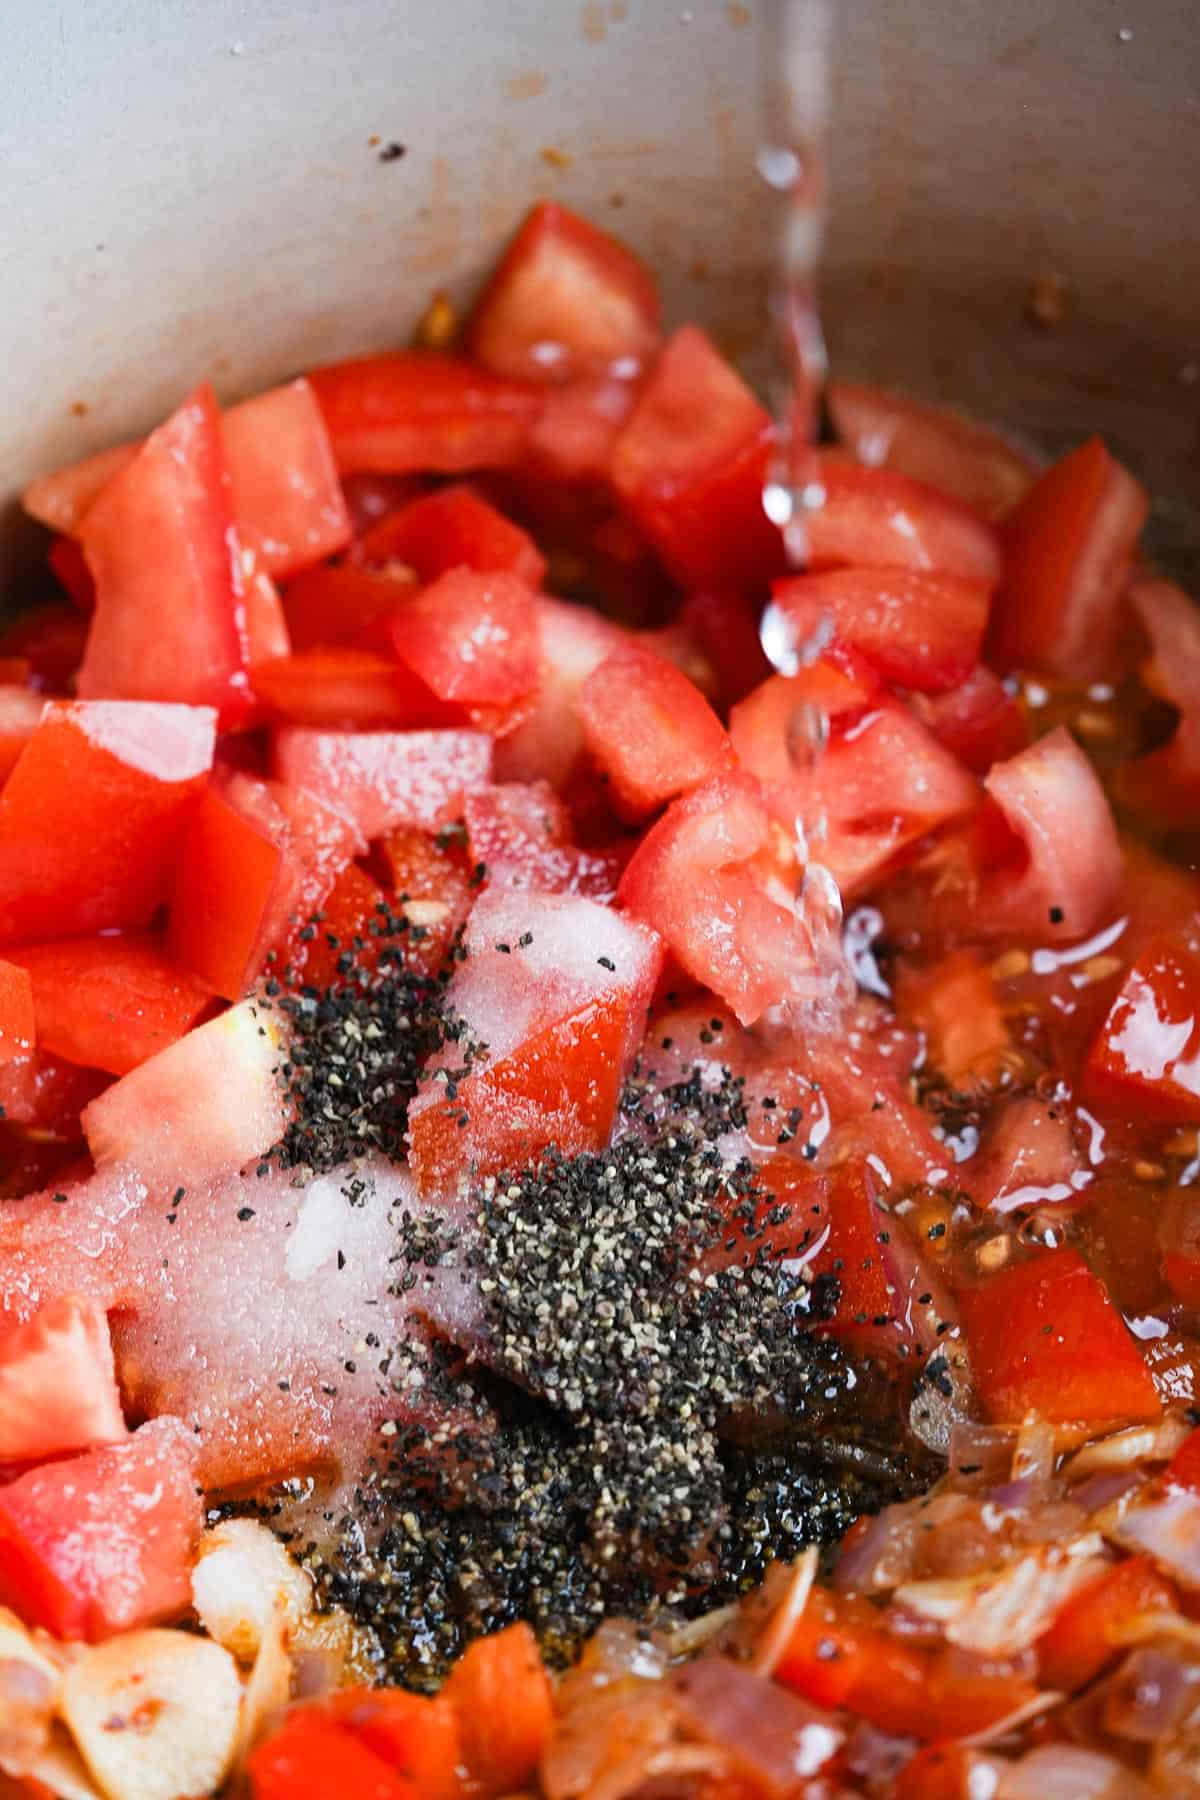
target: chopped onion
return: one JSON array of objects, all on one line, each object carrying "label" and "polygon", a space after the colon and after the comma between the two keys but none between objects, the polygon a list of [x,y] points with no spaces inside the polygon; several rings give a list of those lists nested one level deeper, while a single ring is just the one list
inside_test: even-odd
[{"label": "chopped onion", "polygon": [[717,1783],[730,1777],[729,1762],[719,1750],[697,1745],[674,1744],[638,1752],[616,1765],[588,1789],[588,1800],[624,1800],[624,1796],[636,1794],[652,1783],[662,1783],[670,1793],[673,1780],[681,1778],[683,1792],[694,1792],[707,1781]]},{"label": "chopped onion", "polygon": [[42,1784],[61,1800],[101,1800],[101,1794],[77,1749],[64,1729],[56,1726],[46,1748],[26,1772]]},{"label": "chopped onion", "polygon": [[1183,1488],[1168,1488],[1160,1499],[1138,1506],[1131,1506],[1115,1524],[1113,1534],[1122,1545],[1145,1551],[1174,1578],[1187,1587],[1200,1589],[1200,1495]]},{"label": "chopped onion", "polygon": [[1166,1651],[1148,1646],[1129,1653],[1107,1684],[1102,1717],[1104,1729],[1115,1736],[1135,1743],[1152,1744],[1172,1734],[1195,1708],[1200,1682],[1200,1667]]},{"label": "chopped onion", "polygon": [[982,1749],[999,1743],[1031,1721],[1042,1716],[1062,1703],[1063,1696],[1055,1691],[1046,1690],[1027,1701],[1005,1716],[977,1732],[957,1740],[965,1747]]},{"label": "chopped onion", "polygon": [[911,1504],[897,1504],[885,1508],[871,1521],[863,1534],[839,1559],[833,1578],[835,1588],[844,1593],[882,1594],[891,1590],[909,1577],[914,1567],[918,1530],[917,1512]]},{"label": "chopped onion", "polygon": [[896,1601],[905,1608],[942,1623],[948,1641],[980,1655],[1010,1657],[1029,1647],[1051,1624],[1069,1597],[1107,1565],[1097,1554],[1073,1554],[1070,1546],[1066,1552],[1029,1552],[1000,1569],[962,1579],[909,1582],[896,1591]]},{"label": "chopped onion", "polygon": [[1116,1761],[1097,1752],[1070,1745],[1055,1744],[1038,1747],[1005,1769],[996,1793],[996,1800],[1139,1800],[1151,1792],[1146,1785]]},{"label": "chopped onion", "polygon": [[949,1473],[956,1486],[965,1491],[988,1488],[1003,1480],[1010,1474],[1017,1435],[1013,1428],[982,1425],[966,1419],[955,1427],[949,1447]]},{"label": "chopped onion", "polygon": [[756,1645],[751,1665],[756,1675],[770,1678],[777,1666],[805,1609],[817,1571],[818,1555],[816,1547],[809,1547],[790,1567],[790,1577],[782,1597],[772,1613]]},{"label": "chopped onion", "polygon": [[1145,1462],[1168,1462],[1190,1431],[1183,1419],[1167,1417],[1159,1425],[1131,1427],[1086,1445],[1068,1460],[1062,1471],[1067,1480],[1075,1481],[1097,1473],[1129,1469]]},{"label": "chopped onion", "polygon": [[720,1748],[733,1765],[769,1794],[789,1795],[800,1781],[815,1775],[831,1760],[845,1742],[845,1731],[831,1715],[727,1658],[707,1657],[674,1671],[668,1681],[681,1723],[690,1734]]},{"label": "chopped onion", "polygon": [[1054,1474],[1056,1459],[1056,1442],[1054,1429],[1035,1414],[1030,1414],[1020,1428],[1013,1455],[1011,1478],[1013,1482],[1028,1482],[1032,1493],[1043,1493]]},{"label": "chopped onion", "polygon": [[[574,1800],[585,1794],[593,1800],[604,1782],[617,1775],[622,1781],[613,1791],[613,1800],[648,1778],[646,1764],[655,1754],[667,1752],[676,1744],[677,1718],[659,1683],[640,1683],[631,1679],[600,1688],[573,1687],[571,1677],[560,1686],[560,1720],[542,1759],[541,1782],[549,1800]],[[615,1744],[625,1751],[619,1767],[609,1769]]]},{"label": "chopped onion", "polygon": [[234,1758],[235,1769],[241,1767],[252,1748],[278,1721],[289,1701],[292,1678],[292,1662],[287,1650],[287,1612],[285,1603],[281,1598],[261,1630],[257,1654],[244,1690]]}]

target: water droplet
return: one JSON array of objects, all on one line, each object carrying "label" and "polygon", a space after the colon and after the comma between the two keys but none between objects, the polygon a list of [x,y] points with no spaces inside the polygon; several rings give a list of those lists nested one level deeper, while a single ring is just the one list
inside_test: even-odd
[{"label": "water droplet", "polygon": [[787,146],[765,145],[756,154],[756,165],[759,173],[769,186],[779,191],[787,192],[793,188],[801,171],[801,161],[795,150]]},{"label": "water droplet", "polygon": [[1134,33],[1132,29],[1128,27],[1123,27],[1118,30],[1116,34],[1118,42],[1125,44],[1133,41]]}]

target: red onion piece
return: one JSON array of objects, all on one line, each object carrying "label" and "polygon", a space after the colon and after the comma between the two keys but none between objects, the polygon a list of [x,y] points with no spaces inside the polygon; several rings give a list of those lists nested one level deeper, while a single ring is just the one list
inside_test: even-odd
[{"label": "red onion piece", "polygon": [[885,1508],[875,1517],[862,1535],[840,1558],[833,1577],[833,1585],[843,1593],[878,1594],[888,1592],[910,1577],[914,1565],[920,1522],[914,1508],[907,1504],[896,1504]]},{"label": "red onion piece", "polygon": [[1160,1499],[1130,1508],[1115,1525],[1113,1534],[1123,1545],[1147,1552],[1162,1569],[1188,1588],[1200,1588],[1200,1495],[1182,1488],[1168,1488]]},{"label": "red onion piece", "polygon": [[728,1659],[708,1656],[674,1671],[668,1681],[679,1719],[688,1733],[722,1750],[733,1765],[769,1795],[791,1795],[799,1782],[817,1774],[841,1748],[846,1734],[834,1717]]},{"label": "red onion piece", "polygon": [[1102,1715],[1104,1729],[1113,1735],[1134,1743],[1153,1744],[1173,1734],[1195,1707],[1200,1689],[1200,1666],[1150,1645],[1132,1651],[1108,1680]]},{"label": "red onion piece", "polygon": [[1055,1744],[1038,1747],[1004,1770],[994,1800],[1144,1800],[1149,1800],[1151,1790],[1139,1779],[1121,1765],[1101,1753],[1070,1745]]}]

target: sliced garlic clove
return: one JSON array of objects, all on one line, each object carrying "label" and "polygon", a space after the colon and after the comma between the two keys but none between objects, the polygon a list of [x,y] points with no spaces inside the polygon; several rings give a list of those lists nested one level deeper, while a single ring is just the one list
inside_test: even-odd
[{"label": "sliced garlic clove", "polygon": [[246,1664],[254,1661],[271,1621],[281,1611],[285,1627],[291,1629],[311,1610],[311,1586],[308,1576],[291,1558],[282,1542],[264,1525],[251,1519],[230,1519],[210,1529],[201,1540],[192,1579],[193,1605],[207,1634]]}]

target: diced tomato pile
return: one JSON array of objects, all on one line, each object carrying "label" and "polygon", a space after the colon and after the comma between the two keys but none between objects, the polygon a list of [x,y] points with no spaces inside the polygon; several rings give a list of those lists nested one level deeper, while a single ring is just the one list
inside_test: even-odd
[{"label": "diced tomato pile", "polygon": [[[224,408],[202,383],[148,436],[34,480],[25,507],[49,530],[44,601],[0,637],[0,1601],[57,1638],[92,1641],[185,1615],[202,1502],[324,1467],[345,1450],[319,1333],[360,1329],[335,1299],[310,1315],[278,1285],[356,1251],[317,1223],[327,1198],[285,1175],[262,1184],[263,1227],[239,1272],[230,1210],[288,1130],[286,991],[316,1013],[348,967],[386,969],[379,920],[404,920],[406,967],[437,990],[471,1049],[419,1069],[406,1122],[407,1167],[380,1173],[404,1206],[454,1213],[477,1183],[611,1143],[631,1071],[659,1095],[732,1078],[743,1110],[720,1154],[750,1160],[754,1196],[709,1266],[751,1261],[768,1217],[775,1253],[816,1280],[830,1302],[816,1328],[888,1376],[898,1422],[952,1466],[933,1496],[854,1527],[831,1582],[775,1571],[772,1602],[748,1602],[724,1692],[599,1641],[556,1693],[524,1625],[476,1642],[435,1700],[354,1685],[293,1709],[248,1758],[254,1800],[483,1795],[684,1792],[724,1797],[1198,1792],[1182,1701],[1155,1739],[1119,1680],[1196,1683],[1200,1585],[1200,1451],[1183,1430],[1200,1393],[1200,613],[1137,550],[1148,496],[1099,438],[1045,468],[986,428],[870,386],[834,383],[798,568],[762,507],[773,421],[720,346],[695,324],[666,331],[650,271],[607,233],[547,202],[522,224],[453,344],[359,357]],[[1053,1785],[1065,1753],[1114,1759],[1135,1786]],[[367,1234],[354,1278],[386,1285],[386,1258]],[[216,1320],[251,1367],[222,1370]]]}]

